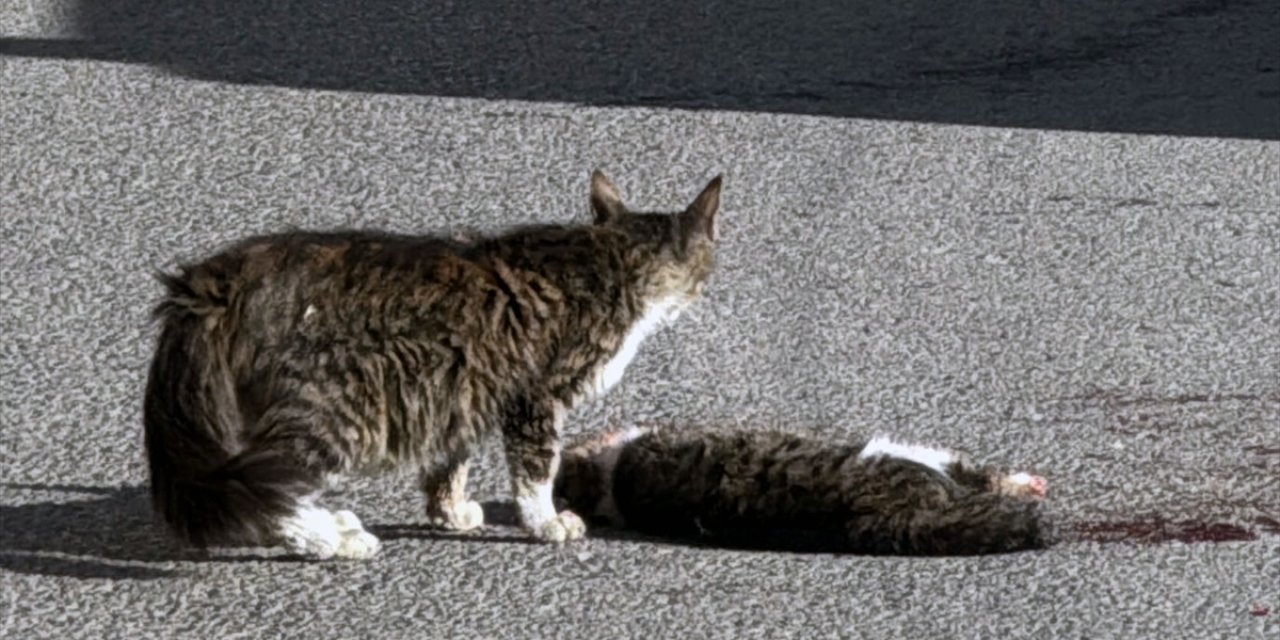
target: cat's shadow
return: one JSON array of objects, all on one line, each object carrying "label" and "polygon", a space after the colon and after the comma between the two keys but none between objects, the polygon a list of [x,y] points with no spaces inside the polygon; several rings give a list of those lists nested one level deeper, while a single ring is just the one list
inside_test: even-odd
[{"label": "cat's shadow", "polygon": [[443,540],[500,543],[531,544],[543,544],[531,538],[519,528],[515,505],[509,502],[495,501],[482,502],[485,526],[471,531],[461,532],[443,530],[424,524],[369,524],[368,529],[382,540],[410,539],[415,540]]},{"label": "cat's shadow", "polygon": [[[532,537],[520,527],[516,505],[509,501],[490,500],[481,503],[484,514],[484,526],[475,530],[463,532],[447,531],[420,524],[394,524],[370,525],[369,530],[384,540],[410,539],[419,540],[443,540],[519,544],[542,546],[548,544]],[[672,541],[634,532],[602,526],[598,523],[588,523],[590,538],[610,540],[668,542]]]},{"label": "cat's shadow", "polygon": [[[599,540],[704,549],[715,549],[757,552],[780,552],[800,554],[827,554],[848,552],[844,536],[803,528],[774,527],[769,530],[744,531],[741,537],[720,535],[714,540],[678,536],[660,535],[611,526],[601,521],[588,521],[588,538]],[[529,537],[519,526],[517,511],[513,502],[489,501],[481,504],[485,515],[485,527],[476,531],[461,533],[445,532],[412,525],[393,525],[370,528],[384,538],[452,539],[541,545],[546,544]]]},{"label": "cat's shadow", "polygon": [[54,499],[13,504],[0,504],[0,569],[21,573],[86,578],[149,580],[181,575],[179,563],[195,561],[239,562],[289,559],[250,554],[222,555],[182,547],[168,536],[153,518],[147,487],[141,486],[104,487],[71,485],[0,483],[0,488],[9,493],[53,494]]},{"label": "cat's shadow", "polygon": [[65,485],[3,483],[0,488],[16,493],[56,494],[56,499],[22,504],[0,504],[0,568],[14,572],[85,578],[131,579],[154,579],[178,575],[173,563],[187,559],[192,554],[179,548],[153,524],[146,487],[100,487]]},{"label": "cat's shadow", "polygon": [[[149,492],[145,486],[106,487],[71,485],[0,483],[6,494],[49,496],[49,499],[13,504],[0,504],[0,569],[20,573],[87,579],[150,580],[182,576],[182,562],[277,562],[306,561],[300,557],[257,549],[218,549],[208,552],[184,547],[166,534],[151,511]],[[485,503],[486,521],[489,526],[475,532],[451,533],[416,524],[370,525],[370,529],[384,540],[411,539],[514,543],[531,542],[517,528],[501,526],[516,524],[514,505],[497,502]]]},{"label": "cat's shadow", "polygon": [[[271,562],[307,561],[296,556],[257,549],[220,549],[204,551],[184,547],[166,534],[153,515],[146,486],[105,487],[72,485],[0,483],[5,493],[51,496],[51,499],[13,504],[0,504],[0,569],[20,573],[85,579],[150,580],[182,576],[184,563]],[[471,532],[447,532],[422,524],[372,524],[368,529],[384,540],[423,540],[540,545],[519,527],[514,503],[490,500],[483,504],[486,526]],[[696,541],[675,541],[607,527],[592,526],[590,536],[598,539],[703,546]]]}]

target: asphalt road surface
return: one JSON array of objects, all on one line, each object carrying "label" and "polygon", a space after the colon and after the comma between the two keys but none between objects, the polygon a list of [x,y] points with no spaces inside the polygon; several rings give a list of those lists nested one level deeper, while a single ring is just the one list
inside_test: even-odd
[{"label": "asphalt road surface", "polygon": [[[287,2],[164,0],[4,0],[0,6],[0,624],[3,638],[785,638],[1280,638],[1280,47],[1280,9],[1267,0],[1088,2],[814,2],[803,9],[765,1],[568,3],[291,0]],[[383,554],[368,563],[305,563],[268,550],[226,550],[204,557],[171,545],[150,520],[141,455],[140,398],[154,332],[147,315],[160,290],[148,273],[243,235],[293,227],[373,226],[406,231],[586,218],[587,174],[603,167],[638,207],[683,206],[714,173],[726,174],[720,270],[698,311],[648,341],[618,389],[570,416],[571,433],[649,421],[787,429],[846,439],[878,432],[965,449],[1048,476],[1051,511],[1070,536],[1050,551],[984,558],[912,559],[727,551],[607,534],[558,548],[526,543],[510,524],[501,460],[490,450],[473,483],[495,524],[474,535],[452,536],[427,529],[410,475],[353,480],[332,501],[356,509],[384,540]]]}]

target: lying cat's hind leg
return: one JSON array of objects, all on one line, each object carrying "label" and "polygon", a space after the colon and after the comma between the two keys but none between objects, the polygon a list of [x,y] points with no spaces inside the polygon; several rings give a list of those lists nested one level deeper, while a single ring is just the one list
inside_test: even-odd
[{"label": "lying cat's hind leg", "polygon": [[1023,472],[1011,473],[1007,470],[990,465],[977,466],[968,454],[963,452],[956,452],[956,458],[947,468],[947,475],[960,485],[983,492],[989,492],[1007,496],[1039,500],[1047,497],[1048,483],[1044,477]]},{"label": "lying cat's hind leg", "polygon": [[890,513],[877,513],[856,517],[848,525],[850,550],[875,553],[891,553],[907,555],[970,555],[1012,552],[1046,547],[1054,542],[1052,528],[1045,520],[1038,503],[988,492],[967,494],[941,507],[900,510]]},{"label": "lying cat's hind leg", "polygon": [[454,531],[467,531],[481,527],[484,523],[484,514],[481,505],[477,502],[468,498],[466,487],[470,461],[463,457],[450,461],[441,468],[423,468],[420,472],[420,486],[427,499],[426,513],[429,523],[442,529]]},{"label": "lying cat's hind leg", "polygon": [[1019,472],[1002,476],[997,479],[997,492],[1009,496],[1029,498],[1039,500],[1047,497],[1048,483],[1044,477],[1023,472]]}]

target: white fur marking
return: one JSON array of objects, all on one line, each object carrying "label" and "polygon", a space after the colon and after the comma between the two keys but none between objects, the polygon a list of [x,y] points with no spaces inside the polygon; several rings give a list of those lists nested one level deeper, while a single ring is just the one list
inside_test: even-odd
[{"label": "white fur marking", "polygon": [[1032,476],[1029,474],[1024,472],[1020,472],[1009,476],[1009,480],[1015,484],[1028,485],[1032,482]]},{"label": "white fur marking", "polygon": [[340,510],[333,513],[336,525],[341,532],[363,532],[364,530],[362,523],[358,517],[352,512],[348,510]]},{"label": "white fur marking", "polygon": [[440,504],[429,504],[427,512],[428,521],[435,526],[456,531],[467,531],[484,525],[484,515],[482,506],[474,500],[463,500]]},{"label": "white fur marking", "polygon": [[541,527],[546,522],[555,518],[557,514],[552,497],[553,487],[553,482],[545,482],[537,485],[533,495],[517,496],[516,503],[522,522],[527,526],[534,529]]},{"label": "white fur marking", "polygon": [[313,506],[309,501],[303,501],[291,516],[280,521],[279,534],[285,546],[293,552],[321,559],[336,557],[351,559],[365,559],[376,555],[381,547],[377,537],[367,532],[357,516],[349,511],[330,512],[329,510]]},{"label": "white fur marking", "polygon": [[362,529],[343,532],[339,547],[336,556],[347,559],[367,559],[376,555],[380,549],[380,542],[378,538]]},{"label": "white fur marking", "polygon": [[280,534],[286,546],[295,552],[322,558],[332,557],[338,550],[342,536],[337,520],[330,511],[303,503],[297,508],[292,516],[285,518],[280,524]]},{"label": "white fur marking", "polygon": [[878,436],[868,442],[858,457],[863,459],[875,456],[893,457],[912,461],[932,468],[943,473],[948,473],[946,468],[953,460],[953,454],[945,450],[925,446],[901,443],[886,437]]},{"label": "white fur marking", "polygon": [[316,313],[316,308],[312,305],[308,305],[304,312],[303,316],[303,320],[307,320]]},{"label": "white fur marking", "polygon": [[620,381],[627,367],[637,354],[642,341],[664,325],[674,320],[680,313],[679,301],[674,297],[661,300],[647,307],[641,318],[632,325],[617,353],[602,367],[598,369],[594,378],[591,391],[596,395],[602,395]]},{"label": "white fur marking", "polygon": [[651,432],[651,428],[639,427],[631,427],[620,436],[618,443],[621,444],[625,444],[635,440],[642,436]]}]

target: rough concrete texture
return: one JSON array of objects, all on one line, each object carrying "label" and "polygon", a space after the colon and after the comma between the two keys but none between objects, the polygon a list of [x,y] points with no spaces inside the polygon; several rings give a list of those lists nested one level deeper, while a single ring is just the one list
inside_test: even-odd
[{"label": "rough concrete texture", "polygon": [[[553,12],[516,3],[331,2],[8,2],[0,3],[0,412],[0,634],[7,638],[470,637],[1264,638],[1280,633],[1280,108],[1277,10],[1264,2],[1039,3],[964,9],[956,3],[820,3],[804,11],[752,3],[565,3]],[[355,479],[332,500],[355,509],[384,539],[384,554],[369,563],[303,563],[257,549],[198,556],[172,546],[151,523],[141,462],[140,393],[154,334],[147,315],[160,290],[148,273],[246,234],[293,227],[374,226],[406,231],[586,217],[587,173],[603,167],[636,206],[683,204],[715,173],[725,172],[722,267],[698,311],[650,340],[618,389],[570,416],[572,433],[651,420],[784,428],[842,438],[879,432],[968,449],[1048,476],[1053,512],[1073,535],[1046,552],[987,558],[909,559],[735,552],[608,535],[559,548],[525,543],[503,518],[506,485],[495,449],[476,472],[474,487],[499,523],[473,536],[451,536],[426,529],[410,476]]]}]

